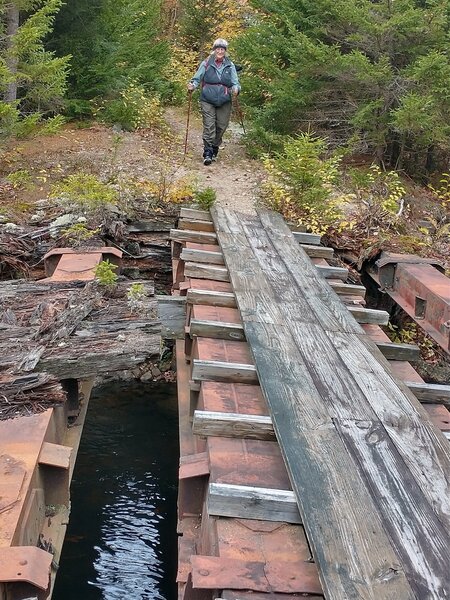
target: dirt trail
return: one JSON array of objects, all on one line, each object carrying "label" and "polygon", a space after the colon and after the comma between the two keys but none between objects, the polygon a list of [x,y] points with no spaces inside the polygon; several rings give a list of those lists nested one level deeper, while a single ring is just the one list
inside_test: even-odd
[{"label": "dirt trail", "polygon": [[202,160],[202,129],[201,118],[194,106],[190,119],[187,156],[183,162],[184,144],[186,130],[187,112],[182,113],[179,109],[167,109],[166,116],[172,128],[176,132],[179,143],[178,153],[181,157],[180,167],[178,172],[183,175],[189,173],[195,175],[202,187],[211,187],[215,189],[217,196],[217,203],[244,212],[253,212],[259,193],[259,188],[263,175],[262,169],[258,163],[247,158],[243,147],[240,142],[243,131],[234,113],[228,129],[225,134],[223,144],[219,152],[218,160],[208,167],[204,166]]}]

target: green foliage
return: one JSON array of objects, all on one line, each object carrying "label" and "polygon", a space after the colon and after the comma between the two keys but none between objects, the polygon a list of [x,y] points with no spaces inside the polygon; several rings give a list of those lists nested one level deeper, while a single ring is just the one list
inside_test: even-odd
[{"label": "green foliage", "polygon": [[336,225],[342,215],[332,197],[333,184],[337,182],[339,173],[338,168],[341,161],[340,157],[325,158],[326,144],[323,139],[307,134],[302,134],[296,138],[288,138],[284,145],[282,152],[276,153],[273,158],[266,157],[263,162],[268,174],[268,179],[264,187],[264,196],[267,202],[276,210],[280,211],[286,218],[308,226],[314,231],[324,233],[328,226]]},{"label": "green foliage", "polygon": [[162,130],[169,130],[164,118],[160,99],[156,96],[149,96],[145,91],[144,86],[130,82],[126,89],[119,91],[119,97],[105,102],[101,104],[94,114],[103,121],[109,124],[119,124],[124,129],[128,131],[132,131],[145,128],[152,128]]},{"label": "green foliage", "polygon": [[401,201],[405,196],[406,190],[400,179],[398,172],[394,171],[384,171],[377,165],[371,165],[370,169],[349,169],[347,174],[349,181],[350,190],[354,195],[357,200],[363,203],[368,207],[378,206],[392,215],[395,215],[399,210]]},{"label": "green foliage", "polygon": [[245,135],[243,141],[248,155],[252,158],[261,158],[265,155],[272,155],[283,150],[283,136],[266,129],[260,125],[256,125]]},{"label": "green foliage", "polygon": [[[169,59],[168,43],[161,36],[162,21],[161,14],[161,0],[69,0],[58,15],[52,47],[60,54],[70,53],[72,57],[72,69],[69,81],[69,95],[71,99],[82,100],[98,98],[105,98],[109,101],[120,99],[120,92],[128,89],[131,83],[144,88],[146,94],[155,93],[165,96],[170,93],[170,85],[164,72]],[[78,109],[84,107],[88,109],[87,105],[77,104]],[[119,111],[117,107],[110,110]]]},{"label": "green foliage", "polygon": [[286,134],[311,129],[321,136],[327,135],[333,145],[354,142],[356,151],[372,152],[379,162],[423,172],[433,155],[438,156],[450,152],[450,58],[448,52],[450,25],[449,3],[443,0],[380,2],[368,0],[251,0],[250,4],[256,11],[252,24],[238,42],[239,60],[246,64],[243,101],[249,104],[257,124],[268,131]]},{"label": "green foliage", "polygon": [[27,169],[21,169],[11,173],[7,175],[5,179],[16,189],[31,189],[33,186],[33,177]]},{"label": "green foliage", "polygon": [[95,271],[95,277],[99,284],[106,287],[111,287],[115,285],[119,276],[114,272],[119,268],[108,260],[105,261],[102,261],[96,266]]},{"label": "green foliage", "polygon": [[79,172],[68,177],[61,182],[52,186],[50,197],[57,199],[60,204],[66,207],[81,213],[92,213],[97,211],[106,209],[108,204],[117,202],[119,193],[110,186],[100,181],[96,176],[82,172]]},{"label": "green foliage", "polygon": [[90,229],[84,222],[78,222],[65,229],[61,232],[65,239],[67,244],[71,246],[77,246],[86,241],[92,238],[100,232],[99,228],[94,229]]},{"label": "green foliage", "polygon": [[143,309],[146,296],[145,288],[142,283],[133,283],[127,291],[127,295],[128,305],[131,311],[135,312],[140,311]]},{"label": "green foliage", "polygon": [[209,210],[213,205],[216,200],[216,194],[215,190],[211,187],[207,187],[201,190],[197,190],[194,195],[194,198],[201,210]]}]

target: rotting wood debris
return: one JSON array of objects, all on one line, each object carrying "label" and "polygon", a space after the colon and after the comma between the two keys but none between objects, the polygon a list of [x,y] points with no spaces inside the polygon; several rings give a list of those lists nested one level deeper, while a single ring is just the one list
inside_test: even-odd
[{"label": "rotting wood debris", "polygon": [[157,303],[154,297],[154,284],[148,280],[136,282],[143,286],[144,294],[137,311],[130,307],[127,295],[130,281],[119,281],[112,290],[106,291],[94,281],[84,285],[80,282],[68,283],[34,282],[21,280],[0,283],[0,420],[39,412],[64,401],[65,393],[56,381],[67,379],[79,379],[125,370],[133,370],[149,360],[158,361],[160,353],[160,326],[157,316]]}]

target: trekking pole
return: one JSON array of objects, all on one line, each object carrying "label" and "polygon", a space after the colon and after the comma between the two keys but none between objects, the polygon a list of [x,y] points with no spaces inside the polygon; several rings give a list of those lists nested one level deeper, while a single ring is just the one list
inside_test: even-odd
[{"label": "trekking pole", "polygon": [[188,105],[187,122],[186,127],[185,141],[184,148],[184,153],[183,160],[185,159],[187,152],[188,136],[189,128],[190,114],[191,110],[192,94],[193,90],[189,90],[188,92],[189,96]]},{"label": "trekking pole", "polygon": [[243,130],[244,136],[246,133],[246,132],[244,124],[243,115],[240,105],[237,95],[235,97],[234,95],[235,103],[235,104],[239,120]]}]

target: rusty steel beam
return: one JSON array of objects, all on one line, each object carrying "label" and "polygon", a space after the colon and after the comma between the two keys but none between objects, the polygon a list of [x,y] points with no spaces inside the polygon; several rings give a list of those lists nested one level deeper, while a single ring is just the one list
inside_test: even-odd
[{"label": "rusty steel beam", "polygon": [[435,261],[411,255],[406,255],[383,253],[381,257],[375,264],[375,269],[368,272],[380,286],[381,290],[385,292],[439,344],[446,352],[450,352],[450,279],[444,274],[442,265]]}]

